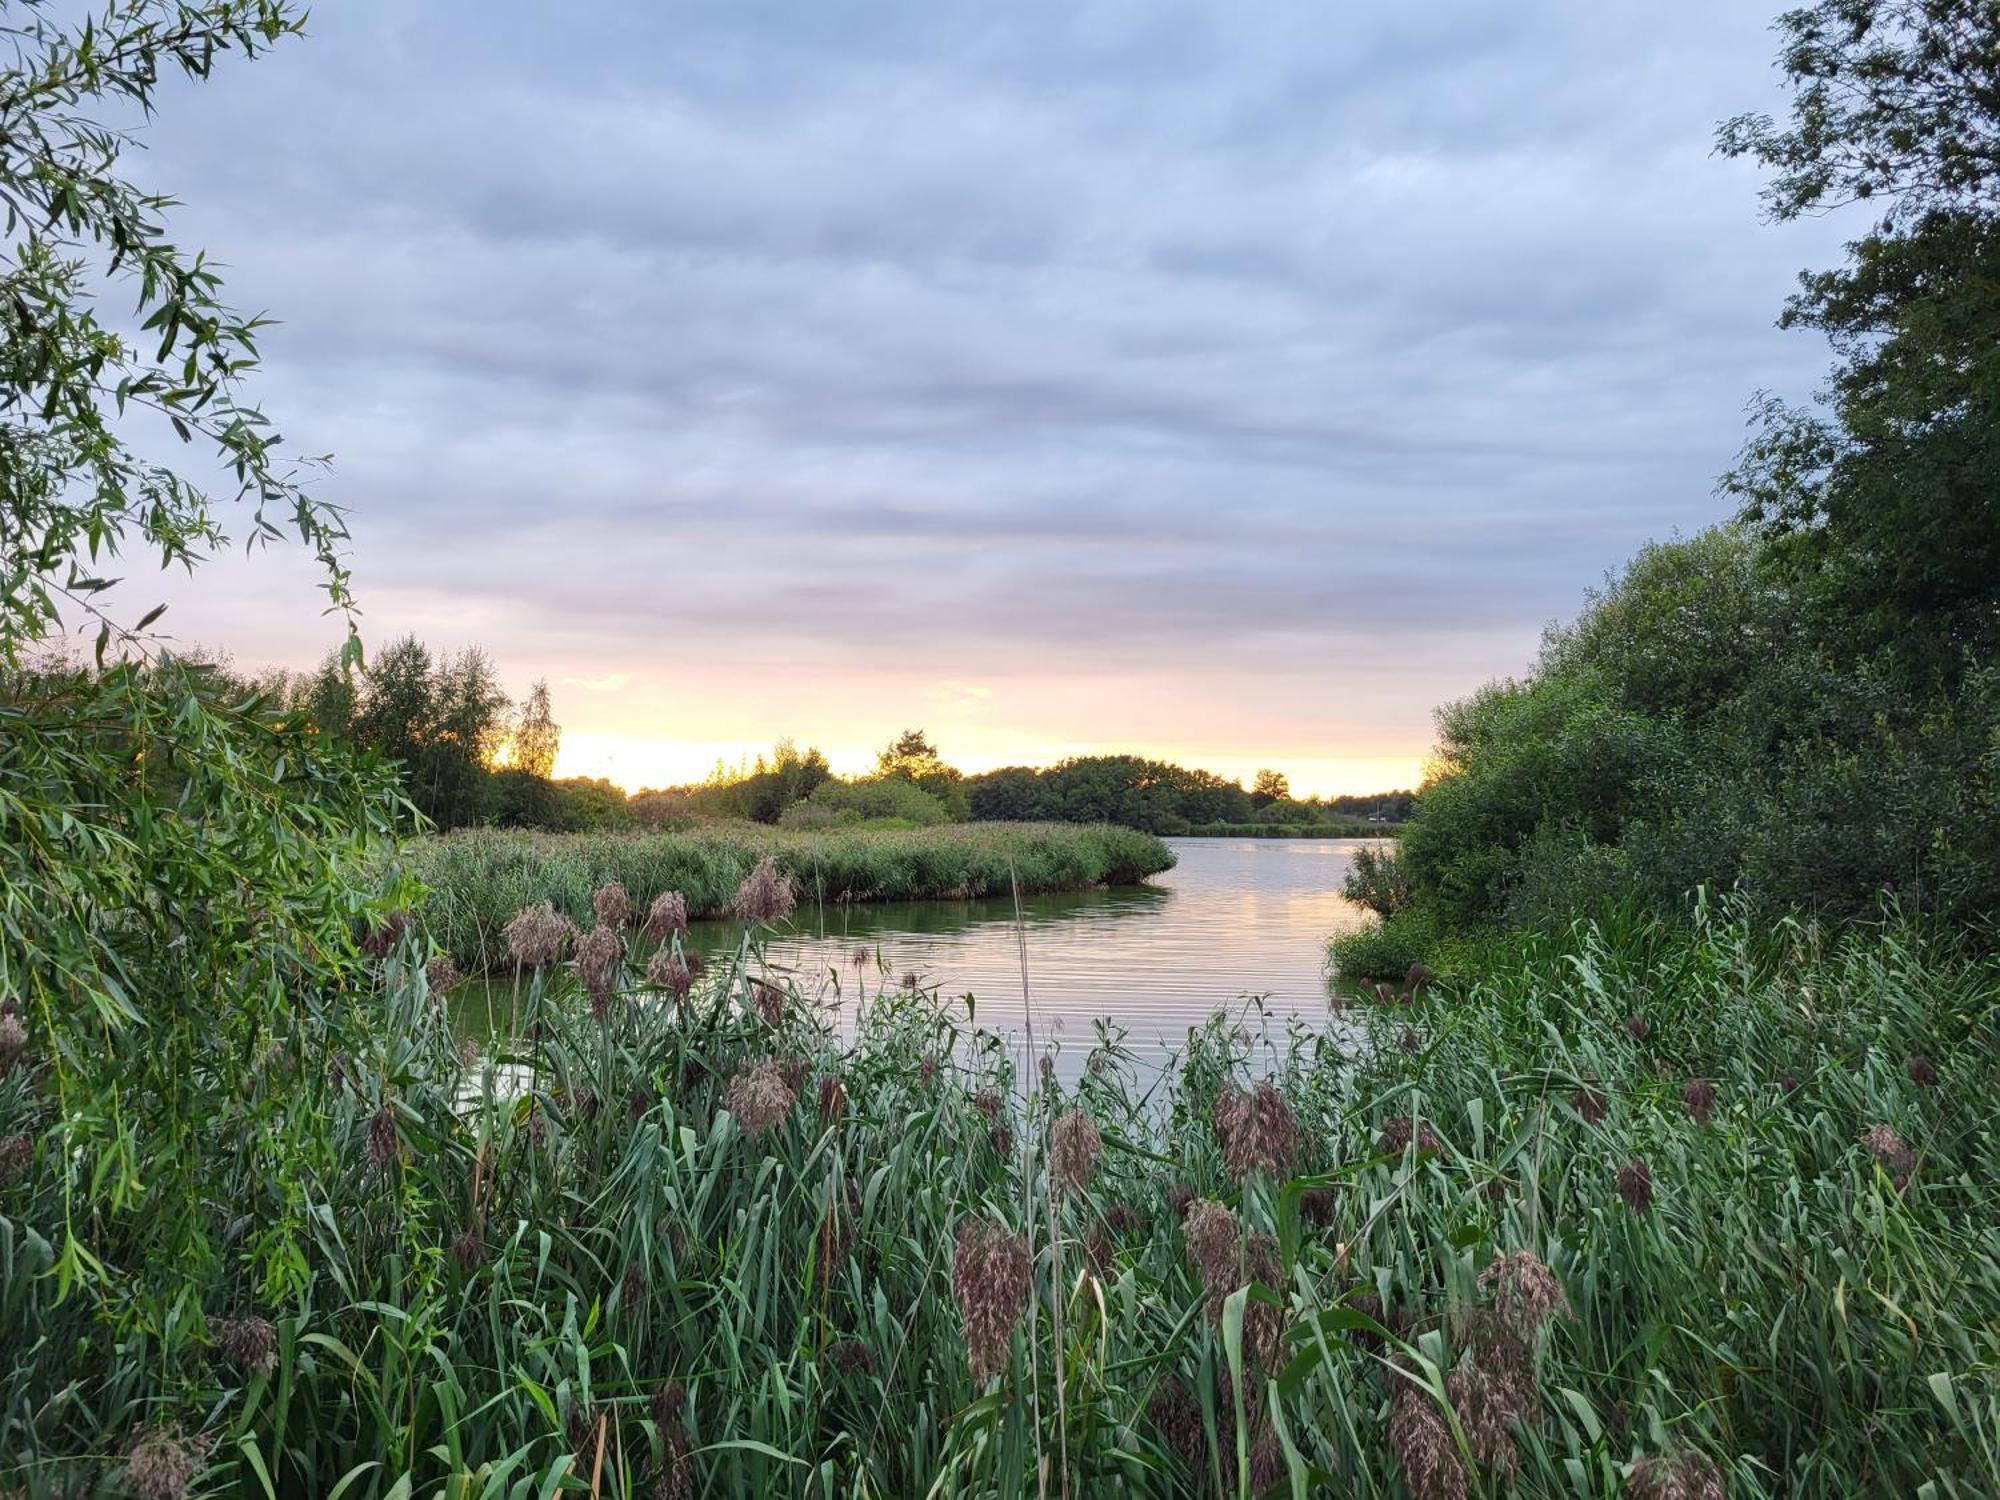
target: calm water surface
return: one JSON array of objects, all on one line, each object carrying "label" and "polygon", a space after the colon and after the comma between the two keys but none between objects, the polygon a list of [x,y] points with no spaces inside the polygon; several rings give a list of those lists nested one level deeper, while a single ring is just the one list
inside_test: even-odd
[{"label": "calm water surface", "polygon": [[[1283,838],[1171,838],[1178,864],[1143,887],[1031,896],[1022,902],[1036,1045],[1056,1048],[1057,1070],[1071,1077],[1083,1066],[1098,1020],[1114,1021],[1141,1060],[1156,1061],[1217,1010],[1255,1014],[1258,1001],[1279,1039],[1290,1015],[1317,1025],[1327,1017],[1326,940],[1369,919],[1339,892],[1353,855],[1367,840]],[[766,965],[788,973],[805,992],[852,1015],[857,975],[871,992],[912,972],[947,1001],[971,996],[979,1026],[1020,1039],[1025,1014],[1013,902],[905,902],[799,909],[789,926],[764,941]],[[503,985],[489,995],[470,983],[453,996],[461,1030],[480,1033],[507,1010]],[[734,953],[743,929],[730,922],[695,922],[687,941],[711,960]],[[860,947],[869,951],[864,966],[853,964]]]},{"label": "calm water surface", "polygon": [[[1179,863],[1144,887],[1044,895],[1024,900],[1028,976],[1038,1046],[1056,1045],[1059,1071],[1073,1076],[1093,1041],[1093,1022],[1104,1017],[1124,1028],[1127,1045],[1144,1059],[1156,1059],[1218,1009],[1243,1010],[1255,999],[1278,1024],[1291,1015],[1317,1025],[1330,1014],[1324,966],[1326,938],[1362,925],[1368,916],[1339,893],[1358,840],[1169,839]],[[958,901],[799,908],[790,927],[766,940],[765,960],[827,1003],[854,1007],[857,948],[869,950],[862,976],[869,991],[912,971],[945,998],[974,997],[978,1025],[1019,1037],[1024,1019],[1020,957],[1011,901]],[[741,932],[732,923],[695,923],[687,941],[711,958],[734,951]],[[484,997],[461,993],[458,1009],[472,1027],[483,1021]]]}]

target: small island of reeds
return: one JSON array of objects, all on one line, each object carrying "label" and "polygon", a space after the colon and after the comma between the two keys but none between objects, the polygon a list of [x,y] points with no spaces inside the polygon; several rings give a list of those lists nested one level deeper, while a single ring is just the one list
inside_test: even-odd
[{"label": "small island of reeds", "polygon": [[423,885],[417,915],[438,946],[468,971],[490,967],[504,956],[503,927],[526,904],[548,900],[557,913],[582,924],[592,916],[592,891],[615,881],[643,905],[663,891],[679,892],[694,918],[726,916],[740,884],[763,857],[771,856],[804,907],[857,902],[969,899],[1136,884],[1173,866],[1174,855],[1158,837],[1122,826],[1039,823],[950,824],[918,829],[837,829],[805,832],[737,821],[663,833],[560,834],[526,830],[466,830],[417,841],[398,855],[399,868]]}]

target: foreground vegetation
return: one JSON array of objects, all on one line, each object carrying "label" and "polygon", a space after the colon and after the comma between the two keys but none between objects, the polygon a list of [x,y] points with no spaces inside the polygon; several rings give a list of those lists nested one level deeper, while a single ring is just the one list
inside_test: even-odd
[{"label": "foreground vegetation", "polygon": [[744,877],[767,854],[807,905],[862,901],[960,899],[1135,884],[1174,865],[1174,856],[1158,838],[1134,830],[1108,826],[996,824],[946,826],[914,831],[850,829],[802,833],[742,823],[704,826],[681,833],[568,835],[480,829],[419,841],[402,854],[400,868],[426,888],[417,916],[442,950],[466,968],[486,968],[504,956],[503,927],[523,905],[549,899],[557,912],[580,924],[591,920],[593,891],[617,881],[643,906],[663,891],[679,892],[693,917],[725,916]]},{"label": "foreground vegetation", "polygon": [[[1055,1082],[937,1000],[857,971],[858,1033],[845,1045],[792,993],[761,982],[753,949],[686,988],[664,964],[648,979],[596,938],[562,963],[561,933],[533,915],[513,931],[521,1038],[467,1064],[429,987],[445,978],[411,928],[385,927],[349,999],[253,1033],[257,1083],[188,1146],[207,1186],[195,1208],[214,1260],[178,1269],[170,1317],[144,1321],[124,1286],[160,1274],[146,1226],[117,1213],[70,1215],[90,1172],[49,1135],[58,1106],[36,1028],[17,1034],[0,1094],[0,1258],[0,1486],[27,1493],[544,1495],[561,1486],[609,1495],[1275,1495],[1313,1486],[1430,1500],[1481,1492],[1583,1496],[1992,1494],[2000,1480],[2000,1144],[1989,1125],[2000,967],[1902,930],[1838,937],[1803,924],[1760,929],[1705,911],[1687,928],[1577,929],[1456,995],[1432,990],[1345,1018],[1342,1039],[1298,1030],[1273,1071],[1230,1017],[1196,1032],[1164,1079],[1138,1076],[1108,1029],[1074,1086]],[[55,1249],[74,1233],[106,1274],[65,1294]]]}]

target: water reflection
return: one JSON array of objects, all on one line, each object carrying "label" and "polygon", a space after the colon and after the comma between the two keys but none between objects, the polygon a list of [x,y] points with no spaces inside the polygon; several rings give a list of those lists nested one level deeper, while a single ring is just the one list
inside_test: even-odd
[{"label": "water reflection", "polygon": [[[1107,1017],[1125,1029],[1127,1044],[1143,1058],[1158,1056],[1219,1008],[1235,1009],[1257,998],[1275,1021],[1294,1016],[1319,1026],[1329,1015],[1324,963],[1326,939],[1364,924],[1368,917],[1339,893],[1359,840],[1171,840],[1179,863],[1145,888],[1043,895],[1024,899],[1021,913],[1036,1040],[1057,1045],[1059,1070],[1073,1076],[1093,1038],[1092,1022]],[[768,937],[764,950],[771,967],[789,972],[804,989],[850,1014],[858,976],[870,992],[912,971],[947,998],[972,996],[979,1025],[1017,1036],[1025,1018],[1021,957],[1011,901],[960,901],[801,908],[788,928]],[[504,982],[489,988],[468,985],[454,998],[462,1027],[473,1034],[507,1028],[511,987]],[[734,952],[742,933],[734,923],[695,923],[687,941],[714,961]]]}]

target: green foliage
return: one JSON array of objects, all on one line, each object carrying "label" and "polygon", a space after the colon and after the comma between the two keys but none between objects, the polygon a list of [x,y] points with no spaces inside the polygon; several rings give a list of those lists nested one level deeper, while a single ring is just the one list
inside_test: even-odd
[{"label": "green foliage", "polygon": [[[258,1133],[287,1136],[311,1239],[294,1277],[181,1276],[180,1343],[88,1338],[111,1288],[57,1301],[46,1248],[65,1221],[62,1166],[43,1151],[0,1188],[0,1483],[39,1497],[113,1485],[129,1433],[149,1416],[203,1454],[201,1493],[523,1495],[593,1487],[601,1494],[1232,1494],[1235,1465],[1333,1493],[1398,1494],[1409,1482],[1388,1417],[1409,1374],[1469,1433],[1478,1409],[1470,1374],[1504,1257],[1529,1251],[1551,1274],[1561,1307],[1529,1344],[1525,1418],[1499,1436],[1518,1473],[1473,1480],[1496,1494],[1626,1494],[1639,1460],[1692,1449],[1715,1462],[1732,1497],[1989,1494],[2000,1484],[2000,1264],[1991,1237],[2000,1160],[1984,1114],[2000,969],[1897,929],[1835,936],[1797,923],[1760,929],[1700,912],[1692,923],[1587,927],[1521,944],[1475,982],[1348,1014],[1335,1035],[1295,1032],[1273,1057],[1230,1015],[1192,1033],[1162,1080],[1140,1076],[1114,1028],[1101,1027],[1075,1083],[1048,1084],[941,998],[858,975],[843,996],[848,1042],[747,948],[673,1006],[640,988],[641,949],[618,966],[612,1003],[593,1009],[563,965],[524,973],[505,993],[519,1027],[467,1065],[410,940],[391,950],[338,1033],[302,1025],[246,1084],[227,1129],[198,1131],[186,1145],[210,1190],[187,1207],[207,1234],[284,1217],[290,1199],[256,1154]],[[998,1374],[974,1380],[954,1277],[954,1238],[977,1215],[1025,1246],[1027,1307],[1002,1313]],[[1214,1124],[1218,1092],[1269,1071],[1296,1137],[1289,1169],[1236,1175]],[[1053,1181],[1050,1134],[1069,1110],[1084,1110],[1104,1141],[1077,1189]],[[752,1135],[731,1083],[769,1058],[792,1060],[769,1127]],[[1211,1285],[1183,1218],[1188,1196],[1221,1204],[1234,1245]],[[225,1316],[271,1320],[270,1368],[243,1363]],[[19,1071],[0,1082],[0,1137],[36,1104]],[[1619,1167],[1647,1162],[1651,1200],[1636,1212],[1620,1200]],[[1691,1079],[1716,1091],[1706,1122],[1682,1101]],[[1427,1136],[1384,1146],[1397,1120],[1420,1120]]]},{"label": "green foliage", "polygon": [[[378,754],[399,766],[408,801],[431,825],[442,828],[471,826],[492,820],[502,810],[492,768],[508,735],[509,698],[500,688],[490,660],[475,647],[452,657],[436,657],[412,635],[393,641],[356,682],[340,658],[328,657],[300,696],[324,733]],[[558,729],[547,720],[548,701],[543,687],[538,710],[543,722],[529,727],[535,756],[545,749],[552,763]],[[515,787],[512,810],[516,813],[535,802]]]},{"label": "green foliage", "polygon": [[1363,847],[1354,852],[1344,884],[1344,893],[1348,899],[1383,917],[1391,916],[1406,906],[1409,900],[1409,884],[1396,848]]},{"label": "green foliage", "polygon": [[509,745],[509,765],[524,774],[546,780],[552,777],[560,746],[561,728],[554,720],[547,681],[543,679],[535,681],[528,698],[523,705]]},{"label": "green foliage", "polygon": [[962,772],[945,764],[922,730],[906,730],[878,755],[877,779],[895,778],[907,781],[937,801],[952,821],[961,821],[969,817],[969,806]]},{"label": "green foliage", "polygon": [[[9,1398],[0,1414],[0,1453],[33,1451],[28,1414],[79,1453],[121,1439],[154,1399],[182,1400],[198,1324],[192,1290],[220,1283],[288,1300],[312,1280],[309,1180],[319,1139],[286,1127],[293,1106],[245,1107],[259,1058],[338,1025],[352,998],[355,928],[369,910],[356,876],[397,809],[389,778],[206,664],[150,654],[151,609],[127,625],[113,610],[113,560],[189,567],[225,540],[217,492],[146,455],[185,445],[246,509],[253,544],[294,532],[315,556],[334,611],[351,607],[339,514],[300,487],[269,423],[245,398],[259,324],[228,309],[213,265],[167,238],[167,198],[141,192],[119,174],[125,130],[152,109],[162,76],[201,78],[232,52],[254,57],[301,24],[285,3],[170,4],[136,0],[73,26],[38,5],[10,10],[0,74],[0,201],[6,204],[7,257],[0,261],[0,1000],[24,1038],[1,1062],[9,1147],[36,1162],[31,1214],[0,1217],[8,1313]],[[39,1378],[47,1338],[63,1347],[115,1352],[122,1368],[94,1388],[101,1401],[67,1402]],[[23,666],[63,625],[97,626],[95,666]],[[264,1189],[259,1216],[219,1218],[218,1153]]]},{"label": "green foliage", "polygon": [[1046,818],[1081,823],[1110,822],[1163,834],[1185,833],[1192,824],[1247,821],[1251,802],[1240,786],[1209,773],[1127,755],[1075,757],[1043,770],[1021,767],[1006,768],[968,779],[966,789],[971,816],[980,819]]},{"label": "green foliage", "polygon": [[[347,535],[339,513],[301,488],[268,420],[244,395],[263,319],[242,317],[224,304],[214,265],[166,237],[167,197],[142,192],[120,174],[127,134],[109,122],[150,110],[163,72],[199,79],[232,51],[252,58],[300,28],[303,14],[283,0],[222,0],[208,5],[132,0],[94,24],[73,26],[32,5],[7,23],[8,55],[0,65],[0,202],[6,205],[7,258],[0,266],[0,657],[18,665],[22,648],[61,630],[65,611],[98,625],[98,656],[127,638],[113,612],[104,565],[130,547],[161,566],[191,566],[225,540],[217,493],[146,454],[178,444],[201,451],[203,467],[226,476],[228,497],[247,504],[253,543],[279,538],[283,522],[315,553],[334,610],[352,604],[341,549]],[[157,606],[131,624],[141,631],[161,613]],[[118,304],[107,321],[99,311],[106,295]]]},{"label": "green foliage", "polygon": [[1794,596],[1753,535],[1726,528],[1684,542],[1648,547],[1570,627],[1550,633],[1535,671],[1525,682],[1496,684],[1441,712],[1440,766],[1399,839],[1398,865],[1411,897],[1447,928],[1554,925],[1630,896],[1667,910],[1698,884],[1743,888],[1765,909],[1868,913],[1888,886],[1912,908],[1968,915],[2000,908],[2000,853],[1992,829],[2000,802],[1999,667],[1970,669],[1949,694],[1921,687],[1889,663],[1832,661],[1794,626]]},{"label": "green foliage", "polygon": [[1769,558],[1798,592],[1805,622],[1831,654],[1863,660],[1882,655],[1911,683],[1951,688],[1966,669],[2000,650],[2000,297],[2000,11],[1984,0],[1825,0],[1782,16],[1783,68],[1794,94],[1790,121],[1747,115],[1723,127],[1721,147],[1775,169],[1766,198],[1773,216],[1785,220],[1858,200],[1883,205],[1883,218],[1851,247],[1844,267],[1806,275],[1784,323],[1826,332],[1839,358],[1819,414],[1766,402],[1759,429],[1727,483],[1774,545]]},{"label": "green foliage", "polygon": [[804,829],[890,824],[907,828],[932,827],[952,820],[947,805],[913,780],[887,775],[848,782],[832,780],[822,783],[806,800],[790,805],[778,821],[781,827]]},{"label": "green foliage", "polygon": [[797,830],[740,824],[705,824],[684,833],[632,833],[579,836],[473,830],[418,841],[405,852],[399,869],[427,890],[418,914],[443,948],[468,969],[498,963],[505,952],[500,930],[518,910],[544,898],[579,924],[592,920],[591,894],[599,885],[618,880],[642,906],[663,891],[679,891],[694,915],[722,916],[744,876],[767,853],[793,881],[802,904],[855,901],[975,898],[1009,895],[1017,878],[1023,894],[1136,883],[1173,866],[1173,854],[1156,838],[1127,828],[1060,825],[946,825],[907,831],[861,828]]}]

